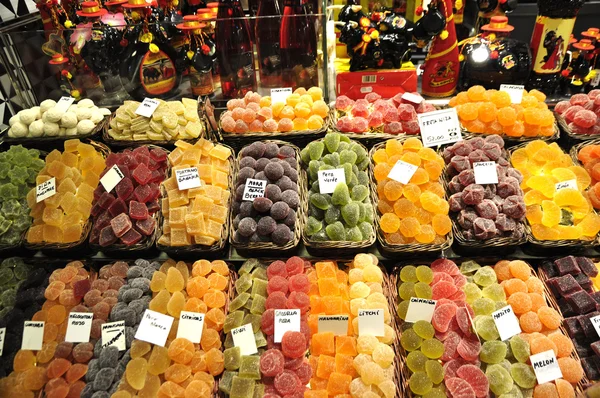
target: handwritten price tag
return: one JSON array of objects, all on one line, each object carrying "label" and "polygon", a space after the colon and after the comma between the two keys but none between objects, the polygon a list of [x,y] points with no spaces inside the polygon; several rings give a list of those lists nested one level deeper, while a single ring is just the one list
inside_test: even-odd
[{"label": "handwritten price tag", "polygon": [[258,353],[255,337],[253,331],[252,324],[247,324],[240,327],[231,330],[234,346],[240,347],[241,355],[252,355]]},{"label": "handwritten price tag", "polygon": [[383,309],[362,309],[358,311],[358,322],[359,336],[366,335],[371,335],[376,337],[380,337],[385,335],[384,321],[384,313]]},{"label": "handwritten price tag", "polygon": [[257,198],[264,197],[264,193],[267,185],[267,181],[263,180],[251,179],[250,178],[246,180],[242,201],[253,201]]},{"label": "handwritten price tag", "polygon": [[410,180],[418,168],[418,166],[405,162],[399,159],[388,174],[388,178],[392,179],[399,182],[403,184],[408,184]]},{"label": "handwritten price tag", "polygon": [[424,299],[413,297],[410,300],[405,321],[413,323],[422,320],[429,322],[431,322],[437,301],[436,300]]},{"label": "handwritten price tag", "polygon": [[456,142],[462,140],[460,129],[460,125],[456,110],[455,108],[446,109],[418,114],[417,117],[421,132],[423,143],[425,147],[431,147]]},{"label": "handwritten price tag", "polygon": [[115,163],[106,173],[100,180],[100,182],[103,186],[107,192],[111,192],[118,184],[124,177],[124,175],[117,165]]},{"label": "handwritten price tag", "polygon": [[599,337],[600,337],[600,315],[589,318],[591,319],[590,320],[590,321],[595,329]]},{"label": "handwritten price tag", "polygon": [[160,103],[158,100],[149,98],[145,98],[141,104],[138,107],[135,112],[135,114],[146,117],[151,117],[156,109],[159,105]]},{"label": "handwritten price tag", "polygon": [[578,190],[576,178],[571,180],[563,181],[564,182],[559,182],[555,184],[555,191],[558,191],[562,189],[568,188]]},{"label": "handwritten price tag", "polygon": [[486,162],[477,162],[473,163],[474,175],[476,184],[498,184],[498,177],[497,170],[495,162],[488,161]]},{"label": "handwritten price tag", "polygon": [[504,91],[508,93],[510,97],[513,104],[519,104],[523,101],[522,100],[524,89],[524,85],[519,85],[503,84],[501,85],[500,86],[500,91]]},{"label": "handwritten price tag", "polygon": [[280,343],[283,336],[287,331],[300,331],[300,309],[292,309],[290,310],[275,310],[274,319],[274,343]]},{"label": "handwritten price tag", "polygon": [[43,336],[44,332],[45,322],[41,321],[25,321],[24,325],[22,341],[21,350],[31,350],[38,351],[42,349],[43,341]]},{"label": "handwritten price tag", "polygon": [[201,187],[201,182],[198,171],[198,167],[188,167],[190,168],[180,169],[176,170],[176,178],[179,190],[185,190],[193,188]]},{"label": "handwritten price tag", "polygon": [[291,86],[286,88],[274,88],[270,90],[271,92],[271,102],[274,103],[279,102],[286,103],[286,100],[288,96],[292,94],[292,90]]},{"label": "handwritten price tag", "polygon": [[530,360],[539,384],[547,383],[563,377],[557,359],[553,350],[550,350],[530,356]]},{"label": "handwritten price tag", "polygon": [[93,313],[89,313],[71,312],[69,316],[66,334],[65,341],[70,342],[76,343],[85,342],[89,342],[91,329],[93,317]]},{"label": "handwritten price tag", "polygon": [[337,336],[344,336],[348,334],[348,329],[349,315],[318,315],[318,329],[319,333],[327,332],[331,332]]},{"label": "handwritten price tag", "polygon": [[494,321],[499,334],[502,341],[508,340],[515,335],[520,334],[521,330],[519,322],[511,306],[507,304],[507,306],[500,309],[492,313],[492,317]]},{"label": "handwritten price tag", "polygon": [[1,357],[3,353],[3,349],[6,333],[6,328],[4,327],[5,328],[0,328],[0,357]]},{"label": "handwritten price tag", "polygon": [[55,107],[59,109],[63,112],[66,112],[71,105],[72,105],[75,100],[76,99],[72,97],[68,97],[62,96],[56,104]]},{"label": "handwritten price tag", "polygon": [[104,323],[101,327],[101,339],[102,349],[110,346],[116,346],[120,352],[126,350],[125,321],[118,321],[116,322]]},{"label": "handwritten price tag", "polygon": [[196,344],[200,343],[203,329],[204,319],[204,314],[195,312],[181,311],[176,338],[185,338]]},{"label": "handwritten price tag", "polygon": [[344,169],[333,169],[331,170],[322,170],[318,171],[318,175],[319,189],[321,194],[330,194],[334,192],[335,188],[340,182],[346,184]]},{"label": "handwritten price tag", "polygon": [[135,338],[146,342],[164,347],[172,325],[174,318],[170,316],[166,315],[147,309],[144,314],[137,331]]},{"label": "handwritten price tag", "polygon": [[36,203],[42,202],[44,200],[56,194],[56,180],[54,176],[52,178],[36,186]]}]

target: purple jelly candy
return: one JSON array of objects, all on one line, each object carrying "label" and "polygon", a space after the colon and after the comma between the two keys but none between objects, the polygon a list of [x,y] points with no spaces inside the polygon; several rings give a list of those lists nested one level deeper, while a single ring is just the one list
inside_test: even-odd
[{"label": "purple jelly candy", "polygon": [[598,335],[590,319],[599,315],[599,312],[595,311],[584,315],[577,316],[578,321],[582,327],[584,334],[587,339],[591,339],[596,340],[598,339]]},{"label": "purple jelly candy", "polygon": [[482,149],[485,144],[485,140],[479,136],[468,141],[473,149],[473,150]]},{"label": "purple jelly candy", "polygon": [[564,296],[569,303],[575,312],[579,314],[586,314],[596,310],[596,303],[594,299],[585,291],[581,290]]},{"label": "purple jelly candy", "polygon": [[99,184],[96,188],[93,193],[93,199],[95,203],[96,203],[105,191],[105,190],[102,184]]},{"label": "purple jelly candy", "polygon": [[510,217],[517,220],[522,220],[525,214],[526,208],[525,204],[522,198],[515,195],[507,197],[504,201],[503,206],[503,212]]},{"label": "purple jelly candy", "polygon": [[460,193],[455,193],[450,196],[448,200],[449,206],[451,211],[454,212],[458,212],[466,207],[465,203],[462,199],[462,192],[458,192]]},{"label": "purple jelly candy", "polygon": [[511,167],[512,168],[508,168],[506,176],[509,177],[515,178],[518,182],[520,184],[522,183],[523,179],[523,175],[517,170]]},{"label": "purple jelly candy", "polygon": [[[594,352],[582,331],[580,335],[575,339],[573,339],[573,342],[575,349],[580,357],[584,357],[595,356]],[[576,318],[575,319],[578,325],[579,324]]]},{"label": "purple jelly candy", "polygon": [[564,319],[564,325],[567,331],[567,332],[571,338],[575,338],[583,336],[583,330],[580,325],[578,321],[577,317],[570,317]]},{"label": "purple jelly candy", "polygon": [[457,221],[462,228],[466,230],[473,228],[473,223],[478,216],[476,212],[469,208],[470,209],[465,209],[460,211]]},{"label": "purple jelly candy", "polygon": [[479,203],[475,205],[475,209],[479,216],[491,220],[495,220],[498,215],[498,210],[495,204],[491,199],[485,199]]},{"label": "purple jelly candy", "polygon": [[92,207],[91,211],[91,215],[95,217],[102,213],[102,212],[106,210],[104,209],[97,203],[95,203]]},{"label": "purple jelly candy", "polygon": [[492,143],[497,144],[500,148],[504,148],[505,144],[505,143],[502,137],[501,136],[492,134],[485,137],[485,143]]},{"label": "purple jelly candy", "polygon": [[117,164],[118,159],[118,155],[114,153],[111,152],[105,159],[106,169],[110,169],[113,165]]},{"label": "purple jelly candy", "polygon": [[113,202],[114,202],[115,198],[111,193],[106,192],[102,194],[102,195],[99,199],[97,203],[98,203],[98,205],[104,209],[108,209]]},{"label": "purple jelly candy", "polygon": [[115,236],[119,237],[123,236],[126,232],[130,230],[132,226],[132,223],[128,215],[124,213],[122,213],[117,216],[111,220],[111,226]]},{"label": "purple jelly candy", "polygon": [[153,195],[152,189],[147,185],[140,185],[135,188],[134,193],[135,194],[133,194],[137,201],[142,202],[140,203],[145,203],[151,199]]},{"label": "purple jelly candy", "polygon": [[132,173],[132,176],[138,183],[143,185],[148,183],[152,176],[152,171],[144,164],[139,164],[134,170]]},{"label": "purple jelly candy", "polygon": [[464,156],[468,156],[469,154],[473,149],[471,145],[468,141],[460,141],[451,147],[455,155]]},{"label": "purple jelly candy", "polygon": [[115,189],[118,197],[123,200],[128,200],[131,195],[134,189],[133,183],[132,183],[131,179],[127,178],[123,178],[117,185]]},{"label": "purple jelly candy", "polygon": [[598,274],[598,269],[595,265],[592,260],[586,257],[576,257],[576,261],[581,271],[588,276],[592,278],[597,276]]},{"label": "purple jelly candy", "polygon": [[472,169],[462,170],[458,175],[458,179],[461,184],[462,185],[466,187],[467,186],[471,184],[474,184],[475,182],[474,170]]},{"label": "purple jelly candy", "polygon": [[542,270],[544,271],[548,278],[553,278],[559,275],[558,271],[554,263],[549,261],[544,261],[541,265]]},{"label": "purple jelly candy", "polygon": [[589,380],[598,380],[600,377],[600,361],[598,357],[594,356],[586,357],[581,358],[581,364],[584,371]]},{"label": "purple jelly candy", "polygon": [[158,148],[153,148],[155,149],[150,150],[150,157],[157,162],[161,162],[166,161],[167,157],[167,153],[162,149]]},{"label": "purple jelly candy", "polygon": [[99,227],[97,228],[101,229],[110,224],[112,217],[108,211],[103,211],[97,218],[94,223],[94,227]]},{"label": "purple jelly candy", "polygon": [[584,290],[588,287],[592,285],[592,282],[590,278],[585,274],[583,273],[578,274],[574,275],[574,277],[577,282]]},{"label": "purple jelly candy", "polygon": [[557,267],[558,271],[560,275],[572,274],[573,275],[581,273],[581,269],[580,269],[574,256],[568,256],[558,259],[554,262]]},{"label": "purple jelly candy", "polygon": [[496,216],[495,222],[497,229],[503,232],[505,232],[514,231],[516,227],[516,223],[514,220],[502,213],[501,213]]},{"label": "purple jelly candy", "polygon": [[564,318],[565,317],[577,315],[574,311],[572,307],[570,305],[565,299],[561,298],[557,300],[557,303],[560,311]]},{"label": "purple jelly candy", "polygon": [[468,158],[471,164],[477,162],[482,162],[491,160],[489,158],[482,149],[477,149],[469,153]]},{"label": "purple jelly candy", "polygon": [[90,234],[90,243],[95,244],[99,243],[99,241],[101,230],[103,228],[96,227],[94,226],[91,231]]},{"label": "purple jelly candy", "polygon": [[148,210],[145,204],[133,200],[129,202],[129,217],[134,220],[144,220],[148,218]]},{"label": "purple jelly candy", "polygon": [[600,304],[600,291],[596,291],[592,293],[591,294],[592,298],[596,301],[597,304]]},{"label": "purple jelly candy", "polygon": [[556,288],[559,294],[562,296],[581,290],[581,286],[579,284],[571,274],[567,274],[557,278],[553,278],[556,285]]},{"label": "purple jelly candy", "polygon": [[500,182],[498,184],[496,192],[500,197],[505,198],[515,195],[522,195],[522,192],[520,188],[519,183],[517,179],[513,177],[506,177]]},{"label": "purple jelly candy", "polygon": [[463,187],[458,178],[458,176],[454,176],[448,184],[449,192],[452,194],[456,193],[461,192]]},{"label": "purple jelly candy", "polygon": [[144,220],[140,220],[136,221],[136,227],[140,233],[144,235],[149,236],[153,234],[156,226],[156,222],[154,218],[150,217],[148,217],[148,218]]},{"label": "purple jelly candy", "polygon": [[459,156],[457,155],[452,158],[450,163],[451,167],[455,170],[457,174],[464,170],[471,168],[471,166],[468,158],[464,156]]},{"label": "purple jelly candy", "polygon": [[462,198],[465,204],[470,205],[475,205],[481,202],[484,198],[484,189],[482,185],[477,184],[473,184],[468,186],[463,190],[463,194]]},{"label": "purple jelly candy", "polygon": [[160,197],[160,188],[158,184],[154,183],[151,183],[148,185],[151,191],[151,193],[150,197],[146,202],[154,201]]},{"label": "purple jelly candy", "polygon": [[484,153],[490,160],[495,161],[499,159],[501,157],[502,153],[500,146],[494,143],[485,143],[482,149]]},{"label": "purple jelly candy", "polygon": [[115,200],[111,206],[109,207],[108,211],[112,217],[115,217],[123,213],[127,213],[127,206],[125,202],[120,198],[116,200]]},{"label": "purple jelly candy", "polygon": [[129,246],[133,245],[137,243],[142,239],[142,235],[137,231],[133,228],[132,228],[128,231],[120,238],[122,243],[128,246]]},{"label": "purple jelly candy", "polygon": [[158,200],[154,200],[149,203],[147,203],[147,207],[149,214],[152,214],[159,210],[160,210],[160,205]]},{"label": "purple jelly candy", "polygon": [[99,244],[104,247],[112,244],[116,242],[118,238],[114,233],[114,232],[111,226],[106,226],[108,227],[103,228],[100,233]]},{"label": "purple jelly candy", "polygon": [[496,184],[485,184],[487,185],[483,185],[484,189],[484,199],[491,199],[495,197],[496,195]]},{"label": "purple jelly candy", "polygon": [[163,181],[165,176],[162,170],[154,170],[152,171],[152,175],[150,181],[150,182],[159,183]]},{"label": "purple jelly candy", "polygon": [[476,238],[480,240],[484,240],[492,238],[496,236],[497,229],[493,220],[486,219],[481,217],[479,217],[474,220],[473,225],[474,233]]}]

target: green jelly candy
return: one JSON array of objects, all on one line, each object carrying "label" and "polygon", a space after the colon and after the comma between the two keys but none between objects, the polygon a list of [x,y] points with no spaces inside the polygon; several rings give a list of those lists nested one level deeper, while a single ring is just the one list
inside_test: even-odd
[{"label": "green jelly candy", "polygon": [[500,395],[498,398],[522,398],[524,397],[521,389],[515,384],[512,389],[508,393]]},{"label": "green jelly candy", "polygon": [[255,299],[257,295],[261,296],[266,298],[268,293],[267,292],[267,287],[268,283],[266,280],[260,279],[255,279],[252,286],[251,295]]},{"label": "green jelly candy", "polygon": [[348,163],[344,163],[343,162],[342,167],[344,170],[345,179],[346,183],[349,183],[351,181],[354,174],[354,172],[352,168],[352,165]]},{"label": "green jelly candy", "polygon": [[512,390],[514,382],[509,372],[505,368],[500,365],[491,365],[487,367],[486,372],[485,372],[489,382],[490,389],[494,394],[498,395],[505,394]]},{"label": "green jelly candy", "polygon": [[18,190],[17,186],[11,183],[7,183],[1,186],[0,187],[0,195],[4,200],[9,199],[16,199],[20,196],[18,194]]},{"label": "green jelly candy", "polygon": [[475,300],[472,305],[473,310],[476,315],[491,315],[496,309],[494,301],[488,298],[481,297]]},{"label": "green jelly candy", "polygon": [[344,141],[343,137],[345,137],[346,136],[342,136],[340,143],[336,151],[337,153],[341,153],[342,151],[347,149],[351,146],[349,146],[349,141]]},{"label": "green jelly candy", "polygon": [[428,360],[425,365],[426,373],[433,383],[433,384],[437,384],[441,383],[444,377],[444,371],[443,367],[439,361],[435,360]]},{"label": "green jelly candy", "polygon": [[334,167],[322,161],[321,163],[320,161],[319,171],[329,170],[333,170],[334,168]]},{"label": "green jelly candy", "polygon": [[322,229],[322,230],[318,232],[311,236],[311,240],[316,241],[326,241],[330,240],[327,234],[325,229]]},{"label": "green jelly candy", "polygon": [[320,170],[321,162],[317,160],[311,160],[309,164],[308,165],[308,173],[311,181],[314,181],[318,179],[318,171]]},{"label": "green jelly candy", "polygon": [[357,226],[354,226],[354,227],[346,229],[346,236],[348,241],[355,242],[359,242],[363,240],[362,234],[360,230]]},{"label": "green jelly candy", "polygon": [[256,331],[260,330],[261,324],[261,317],[260,315],[252,314],[250,313],[245,315],[241,325],[252,324],[253,332],[256,333]]},{"label": "green jelly candy", "polygon": [[229,312],[225,319],[223,329],[224,333],[228,333],[233,329],[242,326],[242,322],[244,318],[244,312],[242,311],[232,311],[234,312]]},{"label": "green jelly candy", "polygon": [[433,359],[437,359],[441,357],[444,352],[444,347],[443,343],[436,339],[432,338],[426,339],[421,343],[421,350],[428,358]]},{"label": "green jelly candy", "polygon": [[415,290],[415,283],[411,282],[405,282],[400,285],[400,286],[398,290],[400,298],[404,300],[408,300],[412,297],[416,297]]},{"label": "green jelly candy", "polygon": [[495,311],[496,311],[505,307],[508,305],[505,301],[498,301],[496,302],[495,303]]},{"label": "green jelly candy", "polygon": [[5,217],[13,218],[18,216],[21,212],[21,205],[17,200],[13,199],[10,199],[3,202],[1,211]]},{"label": "green jelly candy", "polygon": [[14,269],[14,273],[15,277],[19,280],[25,280],[28,276],[30,272],[31,269],[29,265],[24,263],[25,262],[20,261],[19,263],[15,265]]},{"label": "green jelly candy", "polygon": [[397,307],[397,311],[399,318],[404,320],[406,317],[407,312],[409,304],[409,301],[403,301],[399,303]]},{"label": "green jelly candy", "polygon": [[446,398],[447,396],[445,392],[442,388],[438,387],[434,387],[430,391],[423,395],[423,398]]},{"label": "green jelly candy", "polygon": [[346,236],[345,229],[342,223],[338,221],[332,224],[328,225],[325,229],[327,235],[329,239],[329,240],[336,241],[344,241],[346,240]]},{"label": "green jelly candy", "polygon": [[421,265],[416,268],[416,276],[419,282],[421,282],[425,283],[429,285],[433,280],[433,276],[434,276],[433,272],[430,267],[423,265]]},{"label": "green jelly candy", "polygon": [[308,145],[309,151],[309,155],[311,160],[318,160],[322,157],[325,145],[322,141],[313,141]]},{"label": "green jelly candy", "polygon": [[6,289],[2,294],[0,297],[0,301],[1,301],[4,307],[13,307],[15,303],[16,299],[16,295],[17,289],[15,288],[13,289]]},{"label": "green jelly candy", "polygon": [[[325,212],[325,216],[324,220],[327,225],[332,224],[337,221],[341,221],[341,211],[339,207],[337,206],[330,206]],[[318,232],[318,229],[317,231],[314,232]]]},{"label": "green jelly candy", "polygon": [[[351,142],[350,138],[344,135],[336,133],[329,133],[332,134],[336,134],[340,135],[340,146],[344,143],[346,143],[346,148],[348,147]],[[340,149],[338,146],[338,151],[339,153]],[[344,149],[343,147],[342,149]]]},{"label": "green jelly candy", "polygon": [[249,309],[252,314],[258,315],[262,314],[266,310],[265,306],[266,302],[266,298],[263,296],[256,295],[252,300],[252,304],[250,308]]},{"label": "green jelly candy", "polygon": [[365,170],[369,167],[370,163],[370,159],[368,158],[366,158],[357,164],[359,170],[361,171]]},{"label": "green jelly candy", "polygon": [[518,335],[514,335],[510,340],[510,345],[512,353],[516,360],[522,363],[526,363],[530,356],[530,350],[529,343]]},{"label": "green jelly candy", "polygon": [[522,363],[513,363],[510,369],[510,373],[514,381],[519,387],[526,388],[533,388],[536,383],[536,377],[532,367],[529,365]]},{"label": "green jelly candy", "polygon": [[500,341],[487,341],[482,344],[480,355],[480,361],[490,364],[497,364],[503,361],[506,357],[507,349],[506,344]]},{"label": "green jelly candy", "polygon": [[427,283],[421,282],[419,282],[415,284],[415,288],[414,288],[416,296],[417,297],[419,298],[430,299],[432,298],[432,289]]},{"label": "green jelly candy", "polygon": [[19,235],[26,229],[30,226],[31,222],[31,218],[27,215],[20,214],[17,217],[13,219],[13,223],[12,226],[16,231]]},{"label": "green jelly candy", "polygon": [[417,335],[413,329],[408,329],[401,334],[400,341],[402,346],[405,350],[409,351],[413,351],[417,349],[421,346],[423,339]]},{"label": "green jelly candy", "polygon": [[477,270],[473,277],[473,281],[480,286],[485,287],[497,282],[497,278],[495,273],[492,267],[487,266],[481,268]]},{"label": "green jelly candy", "polygon": [[336,151],[337,150],[340,143],[340,134],[336,133],[329,133],[325,135],[324,140],[323,140],[328,152],[332,153]]},{"label": "green jelly candy", "polygon": [[372,225],[368,222],[361,222],[358,226],[358,227],[361,232],[364,241],[365,240],[369,240],[373,236],[374,232]]},{"label": "green jelly candy", "polygon": [[11,226],[13,222],[4,218],[3,217],[0,221],[0,235],[4,234],[8,231]]},{"label": "green jelly candy", "polygon": [[[338,167],[340,163],[340,158],[339,154],[335,153],[336,154],[328,154],[323,157],[323,162],[328,165],[334,168]],[[338,156],[333,156],[336,155]]]},{"label": "green jelly candy", "polygon": [[234,347],[226,349],[223,353],[224,359],[224,363],[225,369],[233,371],[239,369],[241,364],[241,351],[240,347]]},{"label": "green jelly candy", "polygon": [[252,307],[253,302],[253,298],[251,297],[244,305],[242,309],[243,311],[247,310],[249,311]]},{"label": "green jelly candy", "polygon": [[2,268],[4,269],[0,269],[0,285],[9,285],[13,283],[14,281],[14,274],[12,269],[8,268]]},{"label": "green jelly candy", "polygon": [[264,384],[258,383],[255,385],[253,398],[263,398],[265,389]]},{"label": "green jelly candy", "polygon": [[239,278],[236,280],[235,284],[235,288],[238,294],[240,294],[248,291],[252,286],[252,276],[249,274],[241,274]]},{"label": "green jelly candy", "polygon": [[253,398],[254,392],[255,382],[253,379],[240,377],[238,376],[233,376],[232,383],[230,393],[230,398]]},{"label": "green jelly candy", "polygon": [[466,261],[461,264],[460,269],[461,273],[465,275],[469,275],[475,272],[482,267],[477,262],[470,260],[468,261]]},{"label": "green jelly candy", "polygon": [[482,297],[482,292],[480,288],[474,283],[467,283],[463,289],[464,293],[465,291],[466,299],[467,303],[472,304],[477,300],[477,299]]},{"label": "green jelly candy", "polygon": [[409,386],[411,390],[414,394],[421,395],[425,394],[430,391],[433,387],[432,381],[425,372],[419,371],[412,374],[409,380]]},{"label": "green jelly candy", "polygon": [[318,208],[322,210],[327,210],[331,205],[331,201],[328,196],[323,194],[317,193],[310,195],[310,200],[313,205]]},{"label": "green jelly candy", "polygon": [[412,265],[407,265],[402,268],[400,272],[400,277],[401,281],[406,282],[418,282],[419,280],[416,273],[416,267]]},{"label": "green jelly candy", "polygon": [[243,307],[250,298],[250,294],[245,292],[240,294],[232,300],[229,304],[229,311],[234,311],[238,309]]},{"label": "green jelly candy", "polygon": [[27,167],[23,166],[15,166],[11,171],[9,176],[11,181],[17,185],[25,184],[27,179],[29,178],[29,175]]},{"label": "green jelly candy", "polygon": [[300,155],[302,162],[307,165],[309,164],[311,160],[310,155],[309,149],[310,148],[306,147],[301,150]]},{"label": "green jelly candy", "polygon": [[[369,194],[369,190],[366,185],[357,185],[353,187],[351,194],[351,199],[355,201],[361,202],[366,198],[367,198]],[[360,184],[360,180],[359,183]]]},{"label": "green jelly candy", "polygon": [[[320,221],[315,218],[311,216],[308,219],[305,231],[308,236],[311,236],[320,231],[323,227],[322,221]],[[328,213],[331,209],[333,208],[331,208],[327,210]]]},{"label": "green jelly candy", "polygon": [[428,359],[422,352],[417,350],[418,351],[413,351],[408,354],[406,359],[408,368],[413,372],[421,371],[422,372],[426,370],[425,365]]},{"label": "green jelly candy", "polygon": [[499,283],[494,283],[490,285],[483,288],[482,293],[483,297],[485,297],[497,302],[500,301],[504,302],[506,299],[506,295],[504,289]]},{"label": "green jelly candy", "polygon": [[508,371],[510,372],[511,362],[509,360],[505,359],[498,364],[504,368]]},{"label": "green jelly candy", "polygon": [[253,270],[251,274],[254,281],[261,280],[266,282],[268,279],[266,268],[262,267],[263,266],[258,266]]},{"label": "green jelly candy", "polygon": [[351,150],[343,150],[340,154],[340,161],[342,164],[347,163],[354,165],[357,161],[357,154]]},{"label": "green jelly candy", "polygon": [[476,317],[475,325],[476,331],[479,336],[486,341],[495,340],[499,339],[499,333],[496,327],[493,318],[490,316],[484,315]]},{"label": "green jelly candy", "polygon": [[231,371],[227,370],[225,370],[222,375],[219,381],[219,390],[227,394],[230,394],[231,390],[231,386],[233,377],[238,375],[238,372]]},{"label": "green jelly candy", "polygon": [[[360,163],[367,159],[367,153],[365,149],[360,145],[357,143],[352,143],[351,145],[351,149],[357,156],[357,163]],[[360,166],[359,169],[361,169]]]},{"label": "green jelly candy", "polygon": [[[360,221],[363,221],[367,223],[367,225],[371,226],[373,224],[374,220],[374,216],[373,205],[370,203],[364,203],[364,205],[365,219]],[[369,201],[369,198],[366,198],[365,201]]]},{"label": "green jelly candy", "polygon": [[418,320],[420,321],[415,322],[413,326],[413,329],[418,336],[424,339],[432,339],[435,333],[435,330],[431,323],[423,320]]},{"label": "green jelly candy", "polygon": [[367,187],[369,186],[369,179],[368,175],[365,171],[361,170],[355,175],[357,175],[358,183],[359,185]]},{"label": "green jelly candy", "polygon": [[260,357],[255,355],[248,356],[241,356],[241,364],[239,368],[239,376],[257,380],[261,379],[260,368]]},{"label": "green jelly candy", "polygon": [[264,334],[261,330],[258,330],[258,331],[254,333],[255,340],[257,348],[264,347],[268,346],[267,345],[267,342],[266,338]]},{"label": "green jelly candy", "polygon": [[[348,186],[340,181],[336,186],[332,195],[331,199],[331,203],[335,205],[342,206],[350,203],[350,196]],[[319,207],[326,211],[327,208]]]}]

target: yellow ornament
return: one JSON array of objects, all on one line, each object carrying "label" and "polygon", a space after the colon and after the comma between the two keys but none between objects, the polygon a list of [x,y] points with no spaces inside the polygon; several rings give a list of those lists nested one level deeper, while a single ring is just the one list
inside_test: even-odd
[{"label": "yellow ornament", "polygon": [[159,49],[157,45],[153,43],[152,42],[149,46],[149,50],[153,53],[158,53],[159,51]]},{"label": "yellow ornament", "polygon": [[440,35],[440,38],[443,40],[447,39],[449,35],[449,32],[447,30],[443,30]]},{"label": "yellow ornament", "polygon": [[463,7],[463,3],[462,0],[456,0],[455,3],[455,8],[458,10],[462,8]]},{"label": "yellow ornament", "polygon": [[66,76],[68,80],[72,79],[72,74],[69,72],[67,72]]},{"label": "yellow ornament", "polygon": [[70,91],[71,96],[75,98],[79,98],[80,97],[80,93],[79,90],[71,90],[71,93]]},{"label": "yellow ornament", "polygon": [[463,62],[465,58],[463,54],[459,54],[459,62]]},{"label": "yellow ornament", "polygon": [[178,6],[179,2],[178,0],[173,0],[172,3],[173,6],[176,7]]},{"label": "yellow ornament", "polygon": [[153,36],[151,33],[148,32],[141,35],[140,40],[141,41],[145,43],[150,43],[152,42]]},{"label": "yellow ornament", "polygon": [[69,20],[66,20],[64,24],[64,26],[68,29],[72,28],[73,27],[73,23]]},{"label": "yellow ornament", "polygon": [[192,60],[191,59],[193,58],[194,54],[194,52],[190,50],[188,52],[187,50],[187,54],[186,52],[188,59]]}]

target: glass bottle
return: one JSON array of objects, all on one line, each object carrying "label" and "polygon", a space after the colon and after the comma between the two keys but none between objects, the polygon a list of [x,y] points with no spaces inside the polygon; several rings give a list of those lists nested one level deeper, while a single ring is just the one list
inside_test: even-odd
[{"label": "glass bottle", "polygon": [[280,33],[280,46],[282,65],[282,73],[284,85],[294,88],[303,87],[308,88],[319,85],[317,59],[317,41],[313,15],[309,15],[307,9],[307,0],[285,0]]},{"label": "glass bottle", "polygon": [[282,87],[280,43],[281,13],[278,0],[260,0],[258,7],[258,16],[260,18],[256,20],[255,33],[259,65],[260,82],[262,87]]},{"label": "glass bottle", "polygon": [[221,85],[223,96],[227,98],[243,97],[249,91],[256,91],[256,80],[254,66],[253,46],[250,37],[250,29],[239,0],[219,0],[216,29],[217,52],[218,56]]},{"label": "glass bottle", "polygon": [[573,29],[578,11],[584,5],[584,0],[538,0],[538,13],[531,40],[530,47],[532,51],[533,68],[526,86],[527,90],[537,89],[548,95],[553,94],[559,84],[562,63],[567,49],[569,39]]}]

